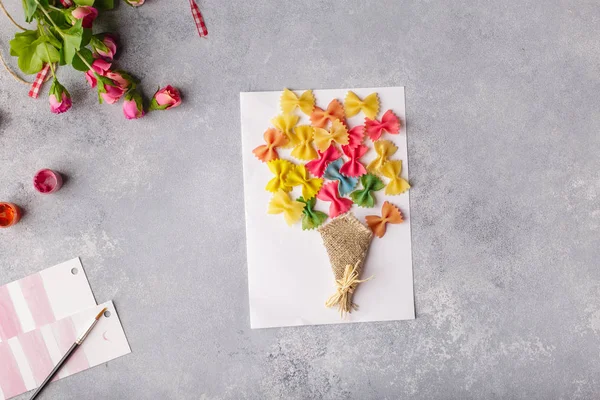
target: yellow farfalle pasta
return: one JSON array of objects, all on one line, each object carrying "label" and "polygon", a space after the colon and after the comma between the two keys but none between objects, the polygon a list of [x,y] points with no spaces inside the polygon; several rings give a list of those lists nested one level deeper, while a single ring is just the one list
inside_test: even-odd
[{"label": "yellow farfalle pasta", "polygon": [[378,173],[380,172],[381,168],[388,160],[397,150],[396,145],[392,142],[388,140],[379,140],[374,142],[374,148],[378,156],[368,165],[367,169],[369,172]]},{"label": "yellow farfalle pasta", "polygon": [[387,162],[381,167],[380,171],[382,175],[390,179],[390,181],[386,187],[385,194],[392,195],[397,195],[403,193],[410,188],[409,183],[404,179],[400,177],[402,170],[402,160],[393,160]]},{"label": "yellow farfalle pasta", "polygon": [[312,90],[308,90],[301,94],[300,98],[293,92],[286,88],[283,93],[280,99],[280,103],[282,111],[287,114],[291,113],[297,106],[304,113],[310,116],[315,106],[315,99],[313,95]]},{"label": "yellow farfalle pasta", "polygon": [[271,120],[271,123],[280,131],[285,135],[288,140],[287,144],[280,147],[285,148],[289,148],[293,147],[297,144],[297,140],[296,136],[293,132],[293,128],[295,127],[299,120],[299,116],[287,114],[283,114],[276,117]]},{"label": "yellow farfalle pasta", "polygon": [[344,106],[345,112],[347,117],[351,117],[357,114],[361,111],[370,119],[374,119],[379,112],[380,105],[377,93],[373,93],[369,95],[362,100],[353,92],[349,90],[344,101]]},{"label": "yellow farfalle pasta", "polygon": [[330,132],[322,128],[315,128],[314,136],[314,140],[315,144],[320,151],[323,152],[329,148],[332,142],[337,143],[341,145],[347,145],[349,141],[348,131],[345,125],[339,120],[335,120],[331,125]]},{"label": "yellow farfalle pasta", "polygon": [[319,191],[323,183],[323,179],[319,178],[310,178],[309,174],[304,165],[297,165],[294,169],[287,174],[286,185],[293,187],[296,186],[302,186],[302,195],[304,200],[308,200],[314,197]]},{"label": "yellow farfalle pasta", "polygon": [[279,189],[273,196],[268,205],[268,214],[283,214],[286,223],[290,226],[297,222],[301,217],[305,204],[291,199],[289,195],[283,190]]},{"label": "yellow farfalle pasta", "polygon": [[291,186],[287,185],[286,181],[288,173],[294,169],[294,164],[288,161],[280,159],[276,159],[268,162],[267,165],[269,169],[275,176],[268,182],[266,186],[266,190],[272,192],[276,192],[279,190],[283,190],[284,192],[288,192],[292,189]]},{"label": "yellow farfalle pasta", "polygon": [[297,144],[293,150],[292,149],[291,155],[296,158],[302,160],[311,160],[315,159],[319,156],[316,151],[312,145],[314,133],[314,128],[309,125],[301,125],[294,128],[294,133],[297,140]]}]

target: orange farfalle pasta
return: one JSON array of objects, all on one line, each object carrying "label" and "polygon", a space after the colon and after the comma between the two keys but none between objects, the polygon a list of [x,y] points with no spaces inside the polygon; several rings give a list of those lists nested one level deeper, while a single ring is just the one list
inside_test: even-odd
[{"label": "orange farfalle pasta", "polygon": [[318,107],[315,107],[313,112],[311,113],[310,118],[313,126],[320,128],[325,128],[330,120],[332,123],[336,120],[344,121],[345,115],[343,105],[337,99],[333,99],[329,104],[326,111]]},{"label": "orange farfalle pasta", "polygon": [[368,165],[367,169],[369,172],[378,173],[380,172],[382,166],[387,162],[389,157],[396,153],[397,149],[396,145],[392,142],[388,140],[379,140],[374,143],[374,147],[377,154],[377,157]]},{"label": "orange farfalle pasta", "polygon": [[295,127],[298,122],[300,117],[296,115],[287,114],[283,114],[276,117],[271,120],[271,123],[280,131],[285,135],[289,142],[282,148],[290,148],[297,144],[297,138],[293,132],[293,128]]},{"label": "orange farfalle pasta", "polygon": [[315,128],[309,125],[301,125],[295,127],[294,131],[297,142],[297,144],[291,153],[292,157],[302,160],[311,160],[315,159],[319,156],[316,151],[312,145],[314,133]]},{"label": "orange farfalle pasta", "polygon": [[386,232],[386,224],[399,224],[403,222],[402,212],[395,206],[387,201],[385,201],[382,207],[382,215],[381,217],[373,215],[365,216],[366,222],[369,227],[376,236],[380,238],[384,236]]},{"label": "orange farfalle pasta", "polygon": [[390,180],[386,187],[385,194],[392,195],[397,195],[403,193],[411,187],[408,182],[400,176],[402,169],[402,160],[393,160],[387,162],[381,167],[380,171],[384,177],[391,179]]},{"label": "orange farfalle pasta", "polygon": [[292,188],[286,182],[287,176],[289,172],[293,170],[295,165],[288,161],[280,159],[268,161],[267,165],[269,169],[275,176],[274,178],[269,181],[266,187],[266,190],[272,192],[277,192],[278,190],[282,190],[285,192],[289,192]]},{"label": "orange farfalle pasta", "polygon": [[309,174],[304,165],[297,165],[294,169],[287,174],[286,184],[291,187],[298,186],[302,186],[302,196],[305,200],[309,200],[313,198],[319,191],[323,183],[323,179],[319,178],[310,178]]},{"label": "orange farfalle pasta", "polygon": [[283,133],[278,130],[273,128],[268,128],[265,132],[263,136],[266,143],[265,145],[261,145],[255,148],[253,152],[256,157],[263,162],[267,162],[279,158],[276,148],[281,147],[287,145],[288,141],[287,137]]},{"label": "orange farfalle pasta", "polygon": [[332,124],[330,131],[328,131],[322,128],[315,128],[314,135],[314,140],[315,144],[320,151],[323,152],[329,148],[333,142],[342,145],[347,145],[349,142],[349,138],[348,131],[345,125],[339,120],[335,120]]}]

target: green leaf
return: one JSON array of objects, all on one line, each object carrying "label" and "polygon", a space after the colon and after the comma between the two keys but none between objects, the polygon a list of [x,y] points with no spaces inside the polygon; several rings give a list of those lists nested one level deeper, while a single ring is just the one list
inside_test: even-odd
[{"label": "green leaf", "polygon": [[63,32],[64,45],[62,49],[62,61],[67,64],[71,64],[76,54],[82,47],[82,42],[84,34],[84,30],[82,27],[82,20],[77,20],[76,24],[69,29]]},{"label": "green leaf", "polygon": [[[86,72],[89,70],[89,67],[83,62],[79,56],[75,56],[72,63],[73,68],[79,71]],[[94,60],[92,52],[87,48],[83,48],[79,51],[80,55],[84,58],[87,63],[91,65],[92,64]]]},{"label": "green leaf", "polygon": [[74,3],[81,6],[90,6],[94,5],[94,0],[74,0]]},{"label": "green leaf", "polygon": [[60,61],[60,54],[58,50],[53,46],[44,38],[40,38],[36,50],[36,55],[40,58],[43,63],[54,63]]},{"label": "green leaf", "polygon": [[38,6],[38,3],[34,0],[24,0],[22,1],[25,17],[27,23],[31,22],[36,11]]},{"label": "green leaf", "polygon": [[115,6],[115,0],[96,0],[94,5],[96,9],[103,10],[110,10],[114,8]]},{"label": "green leaf", "polygon": [[310,230],[314,229],[323,224],[328,217],[326,213],[313,209],[316,203],[316,197],[309,200],[304,200],[304,197],[300,197],[296,200],[305,204],[303,211],[302,222],[302,230]]},{"label": "green leaf", "polygon": [[88,45],[90,42],[93,35],[92,34],[92,29],[90,29],[84,28],[82,38],[81,45],[80,45],[82,48]]},{"label": "green leaf", "polygon": [[378,191],[384,188],[385,184],[376,176],[372,174],[366,174],[361,177],[361,182],[363,186],[363,189],[354,191],[350,195],[352,199],[358,206],[363,207],[373,207],[375,203],[375,199],[373,193],[374,191]]},{"label": "green leaf", "polygon": [[[49,15],[52,20],[59,28],[64,29],[68,29],[72,26],[68,19],[67,18],[66,13],[70,11],[66,10],[60,10],[50,9],[52,10],[48,10]],[[53,27],[49,28],[53,31],[55,31]],[[56,37],[56,32],[55,35]]]},{"label": "green leaf", "polygon": [[28,46],[29,47],[36,40],[38,39],[39,35],[37,31],[29,30],[20,33],[15,34],[14,39],[10,41],[10,54],[13,56],[18,56],[22,54]]}]

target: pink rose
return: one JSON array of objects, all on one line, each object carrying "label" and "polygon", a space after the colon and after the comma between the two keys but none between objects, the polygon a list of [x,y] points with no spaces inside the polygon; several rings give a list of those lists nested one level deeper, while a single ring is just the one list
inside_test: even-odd
[{"label": "pink rose", "polygon": [[137,119],[143,117],[145,113],[143,106],[143,102],[141,96],[137,92],[133,91],[127,93],[123,105],[123,111],[126,119]]},{"label": "pink rose", "polygon": [[85,76],[91,88],[96,87],[97,81],[95,74],[96,73],[101,76],[105,76],[111,67],[111,63],[101,59],[96,59],[92,64],[93,71],[90,70],[85,73]]},{"label": "pink rose", "polygon": [[[103,58],[109,61],[112,61],[117,51],[117,46],[115,37],[109,34],[106,34],[97,39],[93,39],[92,44],[94,48],[94,56],[98,58]],[[98,40],[95,43],[94,40]]]},{"label": "pink rose", "polygon": [[63,113],[67,111],[71,108],[72,104],[71,96],[65,88],[55,79],[50,89],[49,100],[50,105],[50,109],[52,113],[59,114]]},{"label": "pink rose", "polygon": [[125,0],[126,3],[132,6],[137,7],[138,7],[144,4],[145,0]]},{"label": "pink rose", "polygon": [[114,84],[104,83],[104,91],[100,91],[100,95],[103,101],[109,104],[114,104],[122,97],[126,90],[113,83]]},{"label": "pink rose", "polygon": [[96,8],[89,6],[79,6],[73,10],[71,14],[75,19],[82,20],[82,24],[83,28],[92,28],[93,22],[98,17],[98,12]]},{"label": "pink rose", "polygon": [[126,73],[121,71],[107,71],[104,76],[112,80],[120,87],[124,89],[128,89],[132,87],[133,82],[133,78]]},{"label": "pink rose", "polygon": [[153,97],[150,107],[151,110],[167,110],[179,106],[181,103],[181,98],[179,90],[169,85],[158,90]]}]

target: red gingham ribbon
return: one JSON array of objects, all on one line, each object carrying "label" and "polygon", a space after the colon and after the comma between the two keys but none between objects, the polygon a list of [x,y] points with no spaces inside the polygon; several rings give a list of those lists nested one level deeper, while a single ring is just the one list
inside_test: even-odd
[{"label": "red gingham ribbon", "polygon": [[208,34],[208,32],[202,15],[197,4],[196,4],[195,0],[190,0],[190,4],[193,17],[197,27],[198,32],[200,37],[206,37]]},{"label": "red gingham ribbon", "polygon": [[60,0],[60,1],[63,6],[63,7],[68,8],[72,6],[73,4],[74,3],[70,0]]},{"label": "red gingham ribbon", "polygon": [[32,98],[38,98],[41,88],[48,74],[50,68],[50,64],[48,62],[44,67],[37,75],[31,87],[28,95]]}]

